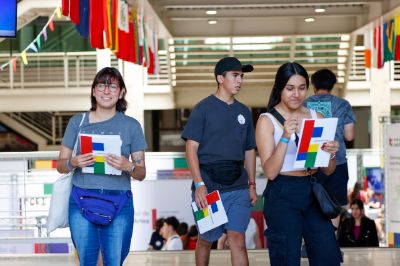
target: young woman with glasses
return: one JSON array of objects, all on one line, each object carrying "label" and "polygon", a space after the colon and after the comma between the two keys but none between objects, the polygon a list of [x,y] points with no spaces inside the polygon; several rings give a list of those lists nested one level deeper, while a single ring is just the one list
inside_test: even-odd
[{"label": "young woman with glasses", "polygon": [[[99,71],[95,77],[91,89],[91,107],[89,112],[74,115],[69,122],[64,135],[56,169],[62,174],[74,170],[72,181],[73,187],[69,204],[69,222],[72,239],[78,253],[80,265],[96,265],[98,255],[101,249],[102,258],[105,265],[121,265],[129,252],[133,229],[134,213],[131,186],[131,179],[142,181],[146,173],[144,151],[147,147],[141,126],[137,120],[124,114],[127,108],[125,97],[127,90],[123,78],[116,68],[106,67]],[[120,155],[114,154],[94,155],[92,151],[82,155],[80,137],[81,133],[87,136],[106,135],[121,139]],[[102,213],[83,207],[83,198],[101,200],[111,198],[121,205],[116,204],[116,210],[110,218],[110,222],[105,225],[93,221],[93,217],[104,218]],[[111,167],[122,172],[115,175],[101,173],[96,170],[92,173],[81,170],[92,166],[96,167],[96,163],[105,163],[105,167]],[[74,195],[78,192],[89,196],[76,199]],[[75,141],[78,141],[76,155],[73,155]]]}]

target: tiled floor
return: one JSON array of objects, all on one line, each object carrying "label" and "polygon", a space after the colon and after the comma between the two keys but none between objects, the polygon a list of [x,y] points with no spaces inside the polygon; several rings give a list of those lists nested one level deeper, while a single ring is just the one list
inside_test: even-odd
[{"label": "tiled floor", "polygon": [[[377,248],[375,249],[343,249],[344,253],[344,261],[343,266],[400,266],[400,249]],[[194,265],[194,253],[189,251],[181,252],[131,252],[124,265],[127,266],[160,266],[178,266]],[[0,255],[0,266],[30,266],[34,265],[43,266],[74,266],[74,258],[70,255]],[[229,251],[213,251],[211,257],[210,266],[226,266],[230,265],[230,256]],[[259,265],[269,265],[268,255],[266,250],[255,250],[249,252],[250,265],[258,266]],[[301,266],[309,265],[307,259],[302,259]]]}]

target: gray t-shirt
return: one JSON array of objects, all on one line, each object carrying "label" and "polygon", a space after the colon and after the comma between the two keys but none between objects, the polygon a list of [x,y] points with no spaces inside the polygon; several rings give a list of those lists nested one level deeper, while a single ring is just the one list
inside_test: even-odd
[{"label": "gray t-shirt", "polygon": [[338,124],[335,136],[335,140],[338,141],[340,146],[336,156],[337,165],[343,164],[347,162],[346,155],[346,151],[344,139],[344,126],[348,124],[355,123],[356,119],[351,106],[349,102],[344,99],[331,94],[323,94],[319,95],[314,95],[308,98],[304,101],[304,105],[309,109],[313,109],[321,113],[325,118],[338,117]]},{"label": "gray t-shirt", "polygon": [[[89,111],[86,115],[81,127],[80,133],[85,134],[114,135],[120,135],[122,142],[121,151],[121,155],[127,158],[134,152],[145,150],[147,146],[140,123],[135,119],[119,112],[108,120],[96,123],[89,123]],[[74,173],[72,181],[74,185],[81,188],[92,189],[126,190],[131,190],[130,173],[122,171],[121,175],[90,174],[86,173],[82,173],[81,168],[77,168]],[[73,149],[79,129],[79,125],[82,118],[82,114],[75,114],[70,120],[65,131],[62,143],[65,147]],[[80,143],[78,139],[77,151],[76,154],[80,155]]]}]

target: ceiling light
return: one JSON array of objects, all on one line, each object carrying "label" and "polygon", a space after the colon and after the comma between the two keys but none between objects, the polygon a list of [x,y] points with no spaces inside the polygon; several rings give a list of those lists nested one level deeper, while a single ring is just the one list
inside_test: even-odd
[{"label": "ceiling light", "polygon": [[217,24],[219,22],[216,20],[208,20],[208,24],[213,25]]},{"label": "ceiling light", "polygon": [[306,17],[305,22],[314,22],[315,20],[315,18],[311,17],[307,18]]},{"label": "ceiling light", "polygon": [[315,11],[317,13],[322,13],[326,11],[326,9],[324,8],[315,8],[314,12]]},{"label": "ceiling light", "polygon": [[216,15],[217,14],[217,10],[206,10],[206,14],[209,15]]}]

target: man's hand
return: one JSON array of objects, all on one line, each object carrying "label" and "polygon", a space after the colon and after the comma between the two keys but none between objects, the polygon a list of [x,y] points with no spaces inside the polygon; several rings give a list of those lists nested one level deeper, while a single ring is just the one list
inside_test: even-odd
[{"label": "man's hand", "polygon": [[207,189],[205,185],[200,185],[195,191],[195,201],[198,207],[199,207],[202,209],[207,208],[208,204],[207,203],[206,196],[208,193]]},{"label": "man's hand", "polygon": [[256,191],[256,188],[253,186],[251,186],[249,187],[250,199],[252,206],[255,206],[256,203],[258,198]]}]

